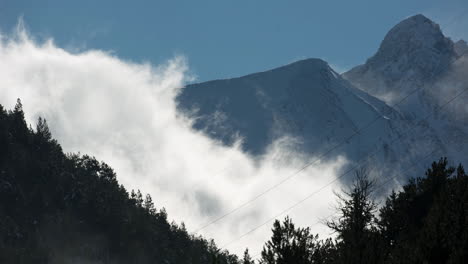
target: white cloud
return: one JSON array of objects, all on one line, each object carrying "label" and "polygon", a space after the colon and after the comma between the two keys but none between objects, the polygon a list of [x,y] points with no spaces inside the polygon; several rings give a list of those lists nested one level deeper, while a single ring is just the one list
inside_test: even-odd
[{"label": "white cloud", "polygon": [[[291,154],[284,144],[272,144],[269,153],[260,159],[254,158],[242,152],[238,146],[226,147],[190,128],[190,120],[177,115],[174,98],[189,78],[187,63],[183,57],[177,57],[157,67],[147,64],[137,64],[122,60],[109,53],[93,50],[77,53],[71,53],[54,45],[52,41],[39,44],[31,40],[21,28],[15,36],[3,37],[0,46],[0,104],[12,109],[17,97],[22,99],[28,123],[34,124],[39,115],[47,119],[53,133],[67,152],[79,152],[93,155],[111,165],[117,172],[119,181],[129,189],[139,189],[152,195],[158,208],[166,207],[170,218],[185,222],[188,230],[193,230],[251,198],[293,173],[307,162],[315,158]],[[214,238],[219,245],[225,244],[301,199],[330,181],[345,162],[341,157],[332,163],[318,163],[256,201],[221,221],[205,229],[201,233]],[[330,186],[289,213],[299,225],[312,225],[320,218],[330,214],[333,195]],[[235,253],[240,253],[248,245],[255,254],[270,235],[271,223],[260,230],[227,247]],[[314,231],[326,232],[322,225],[314,225]]]}]

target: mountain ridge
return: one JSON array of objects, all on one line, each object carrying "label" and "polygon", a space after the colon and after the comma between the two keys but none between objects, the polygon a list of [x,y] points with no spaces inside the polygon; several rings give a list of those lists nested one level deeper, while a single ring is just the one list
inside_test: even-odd
[{"label": "mountain ridge", "polygon": [[418,14],[402,21],[393,27],[386,35],[380,45],[376,53],[372,56],[363,64],[359,65],[344,73],[343,77],[352,82],[355,86],[372,94],[384,100],[388,93],[404,94],[409,90],[404,84],[411,81],[413,85],[423,85],[434,80],[439,75],[443,74],[457,57],[454,44],[451,40],[443,35],[439,25],[422,15]]},{"label": "mountain ridge", "polygon": [[[462,107],[462,101],[468,99],[466,95],[461,94],[468,83],[468,79],[463,72],[468,70],[467,64],[468,60],[464,49],[468,49],[465,40],[460,40],[455,43],[449,38],[444,35],[438,25],[422,15],[416,15],[401,22],[391,29],[384,40],[375,55],[368,59],[365,64],[357,66],[341,75],[360,89],[390,104],[402,100],[400,104],[393,106],[396,110],[407,118],[417,123],[427,116],[432,116],[424,121],[433,131],[433,137],[437,137],[445,148],[446,154],[458,162],[465,162],[466,152],[449,153],[458,148],[460,144],[468,147],[468,143],[464,138],[468,137],[467,122],[459,122],[454,116],[468,116],[468,109]],[[386,52],[384,47],[388,45],[388,38],[396,31],[412,32],[413,28],[422,28],[431,32],[428,39],[417,37],[417,43],[422,44],[412,46],[402,52],[393,60],[389,60],[381,54]],[[460,94],[460,98],[442,109],[438,109],[457,94]],[[415,94],[405,98],[411,91]],[[417,36],[426,35],[417,31]],[[407,59],[408,55],[412,59]]]},{"label": "mountain ridge", "polygon": [[[404,20],[391,29],[387,34],[377,52],[363,64],[339,75],[322,59],[307,59],[269,70],[240,77],[188,85],[183,89],[177,98],[179,112],[195,118],[193,127],[228,145],[242,137],[244,150],[260,157],[275,140],[285,136],[296,139],[292,148],[295,152],[320,155],[336,147],[328,156],[344,155],[353,163],[358,162],[373,150],[381,148],[370,163],[387,164],[391,167],[401,166],[401,160],[419,159],[430,148],[439,149],[441,153],[447,153],[448,149],[441,138],[447,136],[434,121],[420,123],[423,116],[436,106],[432,101],[427,84],[445,75],[459,56],[452,41],[443,35],[439,25],[422,15],[415,15]],[[408,132],[415,133],[395,142],[397,137]],[[459,51],[463,47],[463,43],[457,45]]]}]

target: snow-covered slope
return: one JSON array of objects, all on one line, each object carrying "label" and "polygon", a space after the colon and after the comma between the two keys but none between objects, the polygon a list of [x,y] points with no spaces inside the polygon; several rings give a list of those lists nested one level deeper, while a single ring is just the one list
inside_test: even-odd
[{"label": "snow-covered slope", "polygon": [[[389,31],[376,54],[365,63],[340,76],[325,62],[319,59],[307,59],[271,70],[236,78],[189,85],[183,89],[177,99],[180,111],[195,118],[194,127],[227,144],[231,144],[239,137],[243,139],[243,149],[255,155],[262,155],[276,139],[288,137],[295,151],[332,159],[343,154],[352,162],[370,159],[366,166],[376,165],[385,174],[396,172],[400,173],[419,162],[430,153],[434,152],[429,160],[443,155],[465,163],[468,156],[468,118],[465,96],[440,112],[439,107],[459,92],[468,84],[466,77],[468,58],[466,43],[461,40],[455,44],[442,33],[439,26],[421,14],[404,20]],[[421,166],[420,173],[427,164],[427,160]],[[369,153],[377,153],[368,158]]]},{"label": "snow-covered slope", "polygon": [[[402,156],[406,157],[415,156],[407,148],[407,142],[416,140],[407,138],[397,140],[409,127],[398,113],[381,101],[354,87],[333,70],[327,63],[319,59],[308,59],[268,71],[237,78],[190,85],[184,88],[178,98],[179,108],[182,112],[197,117],[193,127],[204,131],[212,137],[220,140],[227,144],[231,144],[237,135],[244,139],[243,146],[245,150],[257,155],[265,153],[267,147],[277,139],[287,136],[296,140],[291,144],[295,151],[332,159],[344,154],[349,160],[357,162],[368,154],[376,152],[371,158],[380,163],[390,163],[395,167]],[[328,152],[326,156],[321,155]]]},{"label": "snow-covered slope", "polygon": [[427,18],[422,15],[417,15],[404,20],[391,29],[387,34],[381,44],[376,54],[367,60],[366,64],[358,66],[343,74],[343,76],[359,88],[389,103],[397,101],[403,97],[413,89],[431,82],[441,74],[448,70],[449,66],[456,58],[456,54],[453,42],[442,34],[439,26]]},{"label": "snow-covered slope", "polygon": [[[357,87],[386,102],[416,125],[423,125],[430,136],[441,143],[445,154],[457,162],[468,162],[468,131],[467,127],[468,111],[467,105],[468,93],[461,93],[468,88],[468,62],[467,45],[465,41],[461,40],[455,43],[444,35],[438,25],[422,15],[417,15],[406,19],[390,30],[383,40],[377,53],[367,60],[365,64],[358,66],[343,74],[344,77]],[[449,101],[459,94],[462,94],[455,100]]]}]

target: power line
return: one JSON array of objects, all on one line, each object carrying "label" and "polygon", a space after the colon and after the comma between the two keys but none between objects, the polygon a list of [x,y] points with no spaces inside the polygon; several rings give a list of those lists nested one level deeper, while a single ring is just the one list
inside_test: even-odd
[{"label": "power line", "polygon": [[[257,200],[261,197],[275,189],[284,183],[288,181],[318,161],[343,145],[366,129],[368,128],[385,115],[378,112],[376,113],[381,114],[367,124],[363,127],[357,130],[352,134],[350,136],[346,137],[340,142],[320,155],[313,161],[308,163],[302,167],[297,171],[263,191],[257,195],[222,215],[216,218],[204,225],[198,228],[194,232],[196,233],[216,223],[246,206]],[[395,104],[388,108],[394,108],[406,100],[410,96],[419,90],[423,90],[429,86],[423,85],[413,90],[405,96]],[[385,112],[386,108],[381,111]]]},{"label": "power line", "polygon": [[[216,218],[204,225],[198,228],[194,232],[196,233],[216,223],[246,206],[257,200],[261,197],[270,192],[291,179],[306,169],[314,164],[322,158],[326,156],[346,143],[347,143],[355,136],[359,134],[363,131],[368,128],[381,118],[384,117],[384,114],[376,113],[381,114],[363,127],[357,130],[352,134],[350,136],[346,137],[340,142],[320,155],[315,159],[302,167],[298,170],[287,177],[248,200],[236,207],[222,215]],[[395,104],[388,108],[389,109],[393,108],[397,106],[403,102],[410,96],[416,92],[424,89],[428,86],[420,86],[409,93],[405,96],[399,101]],[[383,112],[386,110],[385,108]]]},{"label": "power line", "polygon": [[[384,182],[374,187],[374,190],[377,190],[383,187],[389,183],[392,180],[397,178],[397,176],[391,176],[393,177],[388,177]],[[404,172],[400,173],[402,174],[406,174],[409,170],[414,168],[417,165],[416,162],[411,162],[411,164],[409,164],[413,166],[407,168]],[[434,150],[430,152],[421,159],[424,160],[426,159],[436,152],[437,152],[438,149],[434,149]],[[320,220],[310,225],[308,226],[310,227],[315,226],[323,222]],[[261,255],[261,252],[258,253],[252,256],[252,259],[254,259]],[[334,213],[325,217],[326,219],[331,217],[336,213]],[[271,222],[271,220],[267,221],[270,222]]]},{"label": "power line", "polygon": [[[238,240],[252,233],[261,227],[285,213],[291,210],[300,204],[312,197],[319,192],[335,182],[339,179],[342,178],[351,171],[358,168],[363,164],[355,166],[353,169],[348,170],[327,184],[316,190],[308,195],[304,198],[290,206],[274,216],[270,218],[265,222],[257,226],[245,233],[238,237],[223,245],[222,248],[226,247]],[[442,105],[438,107],[437,111],[438,111],[449,104],[468,90],[468,86],[455,96]],[[432,114],[431,113],[421,120],[424,121],[429,118]],[[403,138],[403,135],[392,141],[392,143],[398,139]]]},{"label": "power line", "polygon": [[[240,205],[232,210],[217,218],[203,226],[195,230],[196,233],[211,225],[219,221],[253,202],[256,200],[295,176],[305,169],[313,164],[321,158],[325,156],[334,150],[346,143],[356,135],[365,129],[369,127],[379,119],[385,116],[380,115],[365,126],[361,128],[356,131],[351,135],[321,155],[313,161],[307,164],[291,175],[249,200]],[[349,173],[349,169],[347,172],[331,182],[316,191],[311,195],[300,201],[288,209],[284,210],[280,215],[286,211],[290,210],[299,204],[303,202],[315,194],[319,192],[329,185],[348,173]],[[428,85],[423,85],[415,89],[409,93],[398,102],[388,108],[393,108],[395,107],[404,101],[410,96],[419,90],[425,89]],[[440,106],[436,111],[441,109],[457,98],[468,89],[464,89],[461,93],[458,94],[450,100],[444,104]],[[260,227],[257,227],[238,238],[239,239],[249,234]],[[388,182],[397,177],[395,176],[387,180],[380,188]],[[235,241],[232,241],[222,247],[224,247]],[[427,119],[430,115],[430,114],[424,118],[423,120]],[[269,221],[261,225],[262,226],[270,221],[271,219]],[[436,151],[434,151],[429,154],[430,155]],[[383,109],[382,112],[383,112],[387,109]],[[402,138],[401,136],[396,139]],[[379,112],[376,113],[380,114]]]}]

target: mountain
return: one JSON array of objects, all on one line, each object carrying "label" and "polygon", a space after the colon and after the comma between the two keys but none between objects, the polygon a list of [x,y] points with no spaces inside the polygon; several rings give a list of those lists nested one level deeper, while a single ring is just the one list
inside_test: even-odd
[{"label": "mountain", "polygon": [[[179,107],[184,112],[193,113],[196,117],[194,127],[206,131],[210,136],[231,145],[238,135],[244,139],[243,149],[254,154],[262,154],[273,141],[288,136],[298,140],[298,144],[293,144],[296,150],[311,153],[319,153],[336,144],[338,140],[355,132],[361,127],[381,115],[398,116],[394,111],[357,90],[344,80],[321,59],[306,59],[275,69],[238,78],[188,85],[178,97]],[[369,132],[372,138],[359,135],[359,140],[354,140],[348,145],[346,150],[355,154],[370,147],[366,142],[378,141],[385,142],[379,135],[391,133],[392,125],[390,120],[382,117]],[[387,110],[386,114],[378,109]]]},{"label": "mountain", "polygon": [[297,227],[288,216],[281,224],[277,219],[273,225],[271,239],[265,243],[258,260],[253,261],[247,248],[242,259],[216,246],[213,240],[208,241],[195,234],[189,234],[184,225],[169,224],[164,208],[157,210],[149,194],[144,200],[140,191],[128,193],[123,186],[118,184],[117,177],[112,168],[92,157],[76,154],[64,154],[59,144],[52,137],[46,121],[40,118],[34,130],[26,124],[21,103],[19,100],[13,111],[5,111],[0,104],[0,263],[62,264],[83,263],[165,263],[235,264],[272,263],[349,263],[396,263],[408,259],[409,263],[464,263],[467,257],[467,242],[468,178],[462,166],[448,168],[446,158],[433,163],[424,177],[419,177],[403,186],[402,191],[386,197],[384,205],[378,211],[371,195],[369,179],[357,175],[350,190],[340,195],[337,209],[338,217],[327,224],[337,237],[321,239],[308,228]]},{"label": "mountain", "polygon": [[[431,150],[438,151],[433,156],[446,155],[452,158],[465,156],[468,143],[464,126],[453,125],[453,115],[436,111],[442,100],[455,92],[437,96],[442,92],[439,88],[425,89],[426,86],[445,86],[447,79],[459,63],[464,65],[466,43],[462,41],[455,44],[443,34],[438,25],[422,15],[417,15],[402,21],[388,32],[375,55],[368,59],[366,63],[354,68],[340,76],[325,61],[318,59],[307,59],[267,71],[236,78],[187,85],[177,97],[178,109],[183,113],[194,118],[193,127],[228,145],[241,137],[244,150],[259,156],[267,152],[272,143],[283,138],[294,139],[287,141],[290,147],[298,152],[319,156],[326,152],[325,158],[334,158],[342,154],[352,162],[356,162],[376,150],[376,155],[371,155],[369,164],[377,164],[381,167],[388,166],[390,171],[402,172],[401,168],[410,166],[409,161],[421,159]],[[463,86],[468,83],[463,77],[460,82]]]},{"label": "mountain", "polygon": [[367,60],[365,64],[358,66],[343,74],[344,77],[349,80],[356,86],[361,89],[388,102],[392,100],[399,99],[411,90],[415,86],[420,86],[432,81],[439,76],[448,70],[449,66],[457,57],[454,45],[452,41],[444,36],[439,26],[424,16],[422,15],[416,15],[402,21],[391,29],[387,34],[381,44],[376,54]]},{"label": "mountain", "polygon": [[180,111],[195,118],[193,127],[226,144],[231,144],[240,136],[243,140],[243,149],[255,155],[263,155],[274,141],[289,138],[288,146],[297,152],[319,156],[323,159],[333,159],[340,155],[346,156],[349,160],[357,162],[370,153],[377,153],[370,156],[371,164],[394,164],[401,160],[400,156],[413,157],[416,152],[408,148],[409,141],[414,142],[419,141],[422,147],[427,144],[415,138],[398,140],[402,134],[412,126],[397,112],[380,100],[354,87],[331,68],[325,61],[318,59],[307,59],[274,69],[237,78],[188,85],[177,98]]},{"label": "mountain", "polygon": [[[458,162],[465,162],[468,154],[468,109],[466,105],[468,94],[463,92],[468,88],[468,78],[466,74],[468,67],[467,45],[464,40],[460,40],[455,43],[449,38],[444,35],[438,25],[422,15],[415,15],[404,20],[391,29],[385,37],[375,55],[368,59],[365,64],[358,66],[343,74],[344,78],[360,89],[384,101],[408,119],[417,123],[422,121],[432,137],[437,139],[442,144],[445,155]],[[455,96],[460,97],[455,100],[446,105]]]}]

